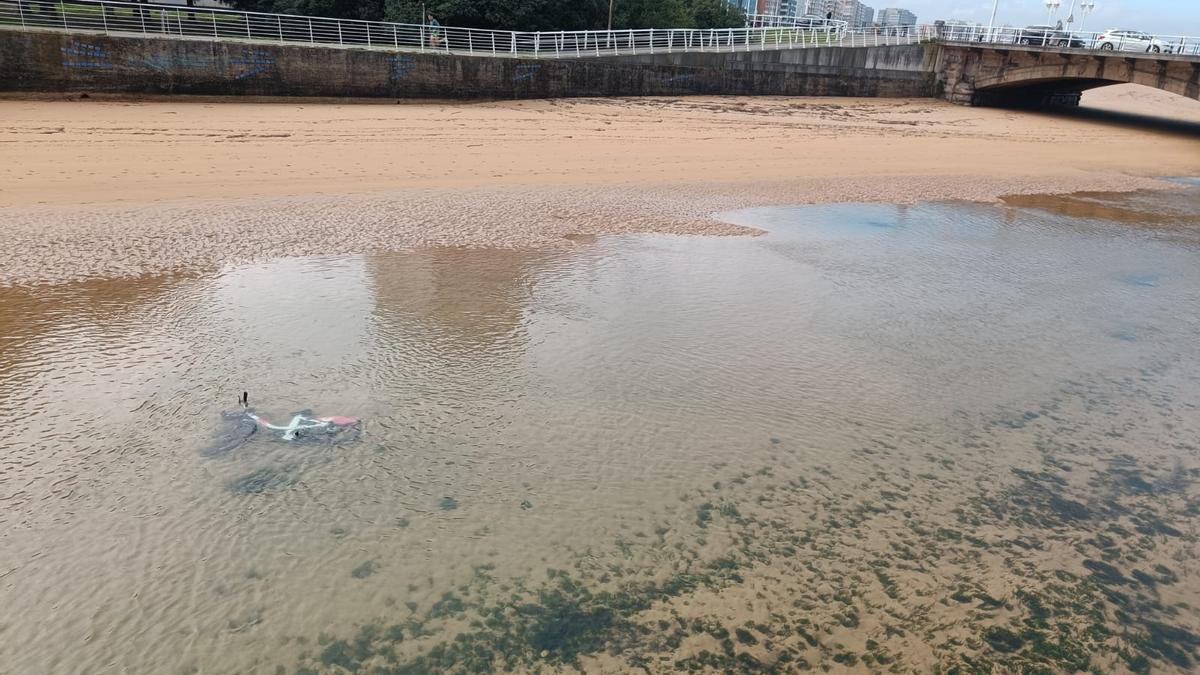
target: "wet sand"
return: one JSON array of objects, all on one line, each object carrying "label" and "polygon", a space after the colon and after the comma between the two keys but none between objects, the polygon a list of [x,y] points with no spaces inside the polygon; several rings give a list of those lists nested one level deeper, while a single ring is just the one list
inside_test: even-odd
[{"label": "wet sand", "polygon": [[[1200,104],[1152,90],[1122,86],[1090,93],[1086,103],[1120,111],[1063,116],[954,106],[937,101],[810,98],[665,98],[375,105],[292,102],[250,103],[172,99],[140,102],[0,100],[0,139],[10,160],[0,167],[0,199],[8,245],[0,255],[0,285],[187,270],[273,256],[401,250],[438,246],[525,248],[564,245],[579,235],[636,232],[746,234],[751,230],[712,220],[713,212],[754,205],[839,201],[992,200],[1000,195],[1164,187],[1154,176],[1200,174],[1200,139],[1187,125],[1200,125]],[[1170,124],[1128,118],[1138,112],[1174,120]]]},{"label": "wet sand", "polygon": [[[843,200],[991,199],[1016,193],[1166,187],[1152,175],[1197,174],[1200,145],[1187,131],[1188,103],[1133,89],[1117,113],[1042,114],[956,108],[929,101],[703,99],[411,106],[53,102],[2,102],[5,150],[21,160],[2,165],[0,287],[81,278],[81,283],[0,289],[0,409],[13,424],[0,443],[0,592],[10,610],[0,621],[0,672],[341,672],[358,670],[564,672],[886,671],[1192,672],[1200,657],[1197,569],[1198,449],[1196,318],[1196,241],[1192,203],[1162,204],[1187,193],[1013,199],[1025,211],[952,204],[962,212],[916,240],[731,238],[588,239],[604,232],[751,233],[711,215],[736,206]],[[361,443],[300,451],[265,440],[221,458],[199,456],[230,393],[245,388],[272,414],[308,407],[367,419]],[[869,206],[857,225],[902,233],[930,226],[929,204],[881,217]],[[1127,117],[1159,105],[1181,105],[1166,128]],[[1112,223],[1043,222],[1034,210]],[[293,254],[368,254],[230,264]]]}]

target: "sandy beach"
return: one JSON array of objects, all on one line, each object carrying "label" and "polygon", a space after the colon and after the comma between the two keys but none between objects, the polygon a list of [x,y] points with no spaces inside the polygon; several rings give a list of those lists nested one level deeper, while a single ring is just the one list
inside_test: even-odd
[{"label": "sandy beach", "polygon": [[[177,270],[269,256],[397,250],[435,246],[528,248],[562,244],[567,236],[636,232],[743,234],[748,230],[713,220],[713,213],[744,206],[831,201],[991,200],[1001,195],[1162,187],[1154,176],[1200,174],[1200,103],[1130,84],[1090,92],[1081,111],[1065,115],[954,106],[940,101],[807,98],[592,99],[477,103],[411,103],[396,105],[315,102],[28,100],[0,100],[0,139],[8,159],[0,168],[0,200],[9,245],[0,256],[0,284],[10,285]],[[97,250],[120,250],[121,256],[96,255]]]},{"label": "sandy beach", "polygon": [[1122,85],[1090,93],[1081,109],[1056,114],[953,106],[939,101],[814,98],[597,99],[492,103],[51,99],[0,99],[0,419],[0,675],[11,673],[722,672],[1195,672],[1200,659],[1200,313],[1200,207],[1200,183],[1161,178],[1200,175],[1200,102]]}]

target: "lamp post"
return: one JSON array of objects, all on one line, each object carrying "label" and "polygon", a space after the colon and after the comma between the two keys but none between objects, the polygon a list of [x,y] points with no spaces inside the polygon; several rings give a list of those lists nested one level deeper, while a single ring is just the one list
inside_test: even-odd
[{"label": "lamp post", "polygon": [[1054,14],[1057,10],[1061,4],[1061,0],[1045,0],[1045,4],[1048,10],[1048,14],[1047,23],[1049,24],[1052,19]]},{"label": "lamp post", "polygon": [[999,0],[994,0],[992,12],[989,21],[987,32],[988,38],[989,40],[993,39],[992,37],[993,29],[997,13],[999,2]]},{"label": "lamp post", "polygon": [[1080,6],[1082,17],[1080,23],[1080,32],[1083,32],[1084,26],[1088,15],[1095,9],[1096,3],[1092,0],[1083,0]]}]

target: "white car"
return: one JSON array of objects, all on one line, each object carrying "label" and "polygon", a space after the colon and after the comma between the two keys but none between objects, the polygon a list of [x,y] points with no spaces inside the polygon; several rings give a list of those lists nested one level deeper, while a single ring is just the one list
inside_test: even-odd
[{"label": "white car", "polygon": [[1149,35],[1139,31],[1116,29],[1111,29],[1096,37],[1095,48],[1108,51],[1126,51],[1133,52],[1168,53],[1172,51],[1170,45]]}]

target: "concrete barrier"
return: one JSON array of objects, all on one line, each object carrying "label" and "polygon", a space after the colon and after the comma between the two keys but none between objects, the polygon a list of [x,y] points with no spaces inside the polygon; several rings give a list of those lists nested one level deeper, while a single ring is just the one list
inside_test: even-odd
[{"label": "concrete barrier", "polygon": [[298,46],[0,30],[0,91],[282,96],[494,99],[705,94],[921,97],[938,96],[936,76],[937,46],[919,45],[854,48],[827,47],[774,51],[663,54],[614,57],[530,60],[344,48]]}]

